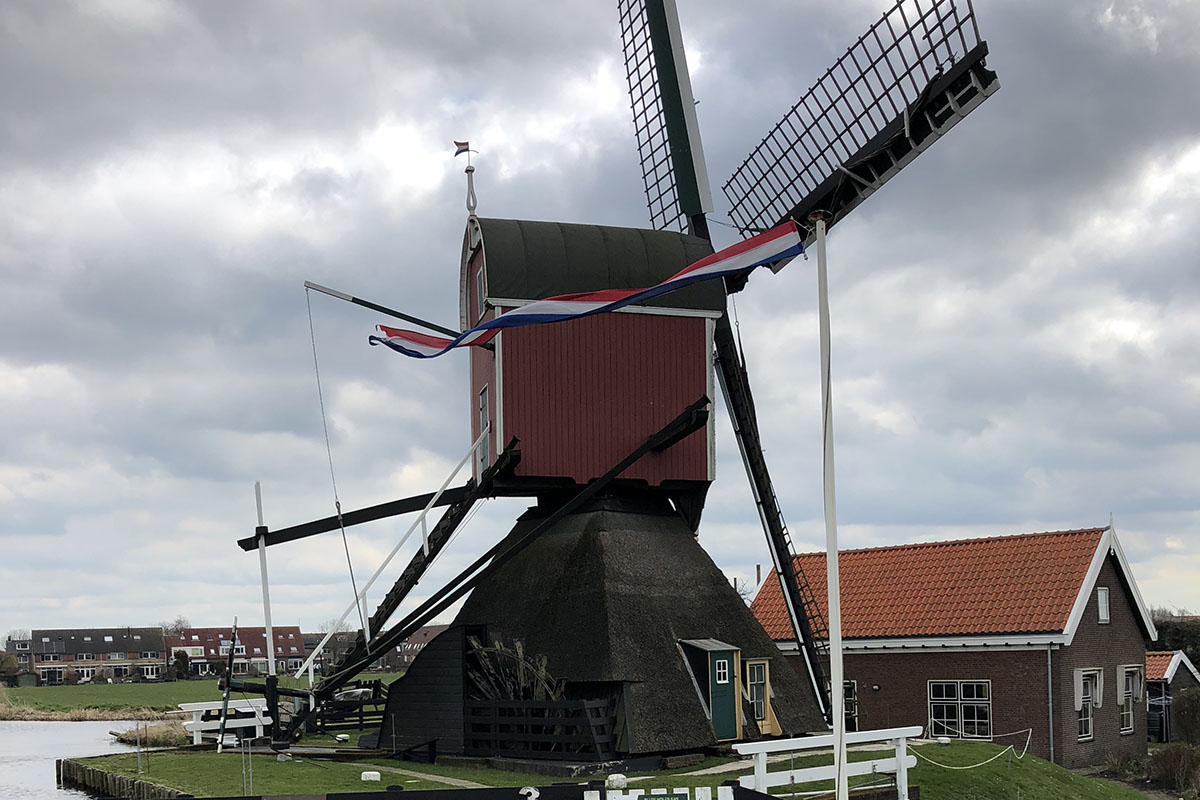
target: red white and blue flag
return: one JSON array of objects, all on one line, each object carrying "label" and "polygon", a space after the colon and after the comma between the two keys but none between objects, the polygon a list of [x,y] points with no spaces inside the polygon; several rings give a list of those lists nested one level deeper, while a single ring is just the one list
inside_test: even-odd
[{"label": "red white and blue flag", "polygon": [[505,328],[563,321],[606,313],[671,292],[692,284],[716,278],[747,273],[758,267],[792,259],[803,252],[802,237],[795,222],[789,222],[729,247],[692,264],[657,285],[642,289],[596,291],[556,296],[530,303],[483,322],[452,339],[382,325],[376,326],[382,335],[370,335],[370,345],[383,345],[411,357],[422,358],[436,357],[454,348],[487,343]]},{"label": "red white and blue flag", "polygon": [[463,141],[465,142],[453,141],[456,148],[455,157],[461,154],[469,151],[469,142]]}]

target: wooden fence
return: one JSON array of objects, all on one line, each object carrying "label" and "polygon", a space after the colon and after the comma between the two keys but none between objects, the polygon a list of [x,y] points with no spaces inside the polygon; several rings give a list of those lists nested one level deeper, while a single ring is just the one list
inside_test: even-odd
[{"label": "wooden fence", "polygon": [[467,755],[597,761],[615,758],[614,726],[615,721],[608,702],[596,700],[555,701],[512,700],[467,701],[465,712],[465,749]]}]

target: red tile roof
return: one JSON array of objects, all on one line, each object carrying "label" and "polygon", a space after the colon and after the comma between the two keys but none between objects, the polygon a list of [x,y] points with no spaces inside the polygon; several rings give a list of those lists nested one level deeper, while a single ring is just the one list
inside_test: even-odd
[{"label": "red tile roof", "polygon": [[1166,680],[1166,673],[1175,654],[1175,651],[1147,651],[1145,663],[1145,678],[1148,680]]},{"label": "red tile roof", "polygon": [[[838,558],[842,613],[842,630],[844,638],[885,638],[909,636],[967,635],[1063,631],[1104,530],[1099,528],[840,551]],[[773,640],[794,639],[777,579],[765,581],[751,608]],[[823,615],[827,616],[825,553],[795,554],[794,561],[808,579]]]},{"label": "red tile roof", "polygon": [[[211,628],[186,628],[180,636],[167,635],[165,639],[168,651],[172,653],[177,649],[200,646],[206,650],[203,658],[222,659],[220,652],[221,641],[230,641],[231,627]],[[302,635],[298,626],[273,626],[277,658],[297,658],[307,656]],[[265,627],[247,627],[238,628],[238,640],[246,649],[245,658],[267,658]]]}]

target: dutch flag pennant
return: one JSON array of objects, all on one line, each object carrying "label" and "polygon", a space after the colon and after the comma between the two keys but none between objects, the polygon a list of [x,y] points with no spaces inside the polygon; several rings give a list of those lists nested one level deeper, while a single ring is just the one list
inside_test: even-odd
[{"label": "dutch flag pennant", "polygon": [[455,157],[469,151],[469,142],[463,141],[464,142],[455,141],[452,143],[456,146]]},{"label": "dutch flag pennant", "polygon": [[370,345],[384,345],[407,356],[418,358],[432,358],[459,347],[486,344],[505,328],[564,321],[609,312],[662,295],[692,284],[721,277],[747,273],[760,266],[789,260],[803,252],[803,239],[796,224],[790,221],[717,252],[686,267],[671,277],[650,288],[625,290],[605,290],[556,296],[530,303],[483,322],[453,338],[449,338],[381,325],[376,327],[380,334],[368,336]]}]

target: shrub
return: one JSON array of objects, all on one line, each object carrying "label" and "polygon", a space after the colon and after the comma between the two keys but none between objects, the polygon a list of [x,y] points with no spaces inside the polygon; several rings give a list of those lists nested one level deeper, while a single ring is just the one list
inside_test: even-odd
[{"label": "shrub", "polygon": [[1172,789],[1183,791],[1200,785],[1200,747],[1184,743],[1171,743],[1153,752],[1150,758],[1148,774],[1151,780]]},{"label": "shrub", "polygon": [[1200,744],[1200,688],[1191,688],[1182,691],[1172,698],[1172,716],[1176,726],[1173,733],[1177,735],[1178,740],[1194,744]]}]

